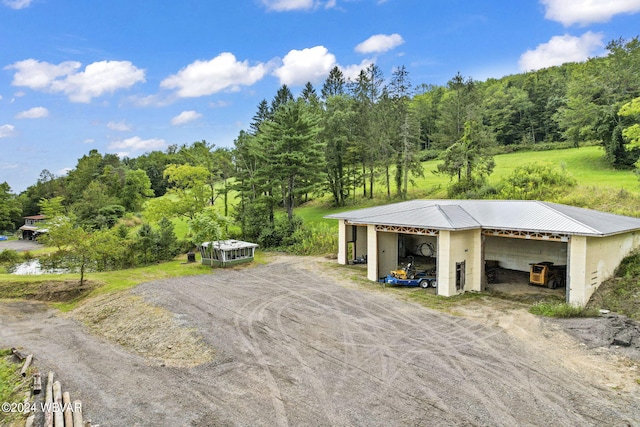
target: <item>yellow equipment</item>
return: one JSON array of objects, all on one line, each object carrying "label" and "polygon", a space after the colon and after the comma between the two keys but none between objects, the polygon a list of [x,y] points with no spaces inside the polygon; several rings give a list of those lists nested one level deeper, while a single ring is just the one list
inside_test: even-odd
[{"label": "yellow equipment", "polygon": [[390,271],[391,276],[395,278],[405,280],[410,279],[414,279],[417,273],[417,271],[414,265],[413,259],[411,256],[407,265],[400,269]]},{"label": "yellow equipment", "polygon": [[565,286],[566,282],[566,266],[562,265],[555,265],[551,262],[540,262],[542,263],[530,264],[530,278],[529,283],[532,285],[544,286],[549,288],[553,288]]}]

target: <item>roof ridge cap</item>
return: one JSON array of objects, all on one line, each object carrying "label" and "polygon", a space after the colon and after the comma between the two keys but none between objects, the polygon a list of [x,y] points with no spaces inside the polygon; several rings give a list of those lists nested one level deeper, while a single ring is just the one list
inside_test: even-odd
[{"label": "roof ridge cap", "polygon": [[[577,224],[578,224],[586,228],[599,235],[603,235],[603,232],[592,227],[558,210],[553,206],[552,207],[552,202],[547,202],[543,201],[535,200],[536,203],[544,206],[545,207]],[[565,206],[577,208],[576,206],[562,205]]]},{"label": "roof ridge cap", "polygon": [[[443,209],[442,209],[440,204],[437,203],[433,205],[438,209],[438,211],[443,215],[447,222],[448,222],[449,226],[453,228],[453,224],[450,218]],[[450,206],[452,205],[447,205]]]},{"label": "roof ridge cap", "polygon": [[484,226],[459,203],[454,203],[442,205],[435,203],[434,206],[440,211],[447,221],[451,227],[451,228],[456,229],[455,225],[447,214],[442,208],[441,206],[445,206],[449,207],[454,206],[458,208],[463,212],[476,224],[480,227]]}]

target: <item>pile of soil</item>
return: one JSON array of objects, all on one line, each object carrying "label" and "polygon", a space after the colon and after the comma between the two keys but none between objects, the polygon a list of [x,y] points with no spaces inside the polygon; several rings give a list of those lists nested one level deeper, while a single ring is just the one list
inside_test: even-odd
[{"label": "pile of soil", "polygon": [[132,295],[128,292],[115,293],[90,299],[71,313],[72,317],[88,325],[96,335],[102,336],[142,355],[153,364],[174,367],[192,367],[211,361],[215,355],[213,349],[206,345],[194,328],[188,327],[176,315],[165,309],[146,303],[141,297]]},{"label": "pile of soil", "polygon": [[640,323],[625,316],[614,314],[608,314],[598,318],[584,318],[554,319],[568,334],[578,339],[591,349],[601,347],[608,348],[613,351],[635,360],[640,360]]}]

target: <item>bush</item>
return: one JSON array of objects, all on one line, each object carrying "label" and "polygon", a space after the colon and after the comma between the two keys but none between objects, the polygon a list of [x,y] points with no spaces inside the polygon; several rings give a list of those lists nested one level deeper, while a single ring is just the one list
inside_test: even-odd
[{"label": "bush", "polygon": [[636,251],[623,259],[620,264],[616,270],[615,275],[617,277],[629,278],[640,277],[640,251]]},{"label": "bush", "polygon": [[1,252],[0,253],[0,264],[14,264],[20,262],[21,258],[19,254],[14,250],[8,249],[6,249]]},{"label": "bush", "polygon": [[587,308],[564,303],[553,303],[541,302],[533,305],[529,310],[530,313],[537,315],[548,317],[563,318],[586,317],[595,317],[599,316],[599,311],[594,308]]},{"label": "bush", "polygon": [[565,193],[571,188],[576,186],[577,182],[565,169],[549,165],[534,163],[529,163],[522,166],[515,168],[512,173],[500,182],[501,189],[499,195],[500,198],[506,199],[529,200],[552,200],[559,195]]},{"label": "bush", "polygon": [[290,247],[290,251],[295,254],[302,255],[318,255],[333,254],[337,252],[338,248],[338,237],[334,226],[324,223],[315,224],[298,228],[293,236],[295,243]]}]

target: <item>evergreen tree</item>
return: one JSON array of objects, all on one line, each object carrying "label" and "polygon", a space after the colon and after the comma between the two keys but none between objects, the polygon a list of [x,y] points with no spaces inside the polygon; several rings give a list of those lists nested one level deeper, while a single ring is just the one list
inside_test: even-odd
[{"label": "evergreen tree", "polygon": [[321,92],[322,97],[325,101],[332,96],[336,96],[345,94],[345,90],[346,82],[345,78],[342,72],[338,66],[335,66],[330,72],[328,76],[323,85]]},{"label": "evergreen tree", "polygon": [[296,195],[310,191],[311,187],[317,186],[320,180],[320,175],[323,167],[320,146],[317,141],[318,125],[318,118],[307,105],[300,101],[291,101],[278,109],[272,120],[264,124],[258,137],[261,147],[265,147],[265,155],[266,165],[260,172],[262,177],[271,179],[274,184],[273,190],[280,189],[283,205],[287,212],[289,220],[293,221],[293,209],[296,203]]}]

